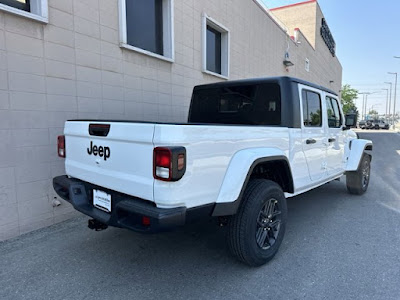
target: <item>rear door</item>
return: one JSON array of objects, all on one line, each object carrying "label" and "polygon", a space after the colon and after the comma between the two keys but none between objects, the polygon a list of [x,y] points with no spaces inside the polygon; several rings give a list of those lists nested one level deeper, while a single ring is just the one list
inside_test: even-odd
[{"label": "rear door", "polygon": [[153,201],[153,144],[154,124],[122,122],[110,122],[68,121],[65,126],[64,135],[65,133],[66,157],[65,165],[67,175],[109,189],[148,200]]},{"label": "rear door", "polygon": [[307,86],[299,85],[299,91],[301,96],[302,120],[302,143],[303,151],[305,155],[311,180],[316,181],[322,180],[326,175],[327,164],[326,159],[326,133],[323,124],[323,101],[322,103],[323,95],[319,90]]},{"label": "rear door", "polygon": [[328,129],[327,146],[327,175],[334,175],[343,172],[344,168],[344,147],[345,133],[342,128],[344,119],[340,107],[339,101],[336,96],[330,95],[326,95],[325,99],[326,103],[326,111]]}]

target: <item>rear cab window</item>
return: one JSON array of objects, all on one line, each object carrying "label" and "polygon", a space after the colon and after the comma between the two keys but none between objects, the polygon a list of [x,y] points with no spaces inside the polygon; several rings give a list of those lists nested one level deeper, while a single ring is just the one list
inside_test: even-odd
[{"label": "rear cab window", "polygon": [[263,83],[261,84],[256,84],[214,87],[198,89],[194,91],[189,117],[189,123],[212,124],[252,125],[277,126],[281,124],[281,93],[279,83]]}]

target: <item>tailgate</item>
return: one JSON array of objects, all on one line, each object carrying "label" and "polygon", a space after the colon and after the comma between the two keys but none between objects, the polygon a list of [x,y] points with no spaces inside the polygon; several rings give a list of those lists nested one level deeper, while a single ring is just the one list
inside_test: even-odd
[{"label": "tailgate", "polygon": [[[153,144],[154,124],[120,122],[72,121],[68,121],[65,126],[64,135],[65,133],[66,157],[65,165],[67,175],[77,178],[90,183],[116,191],[148,200],[153,201]],[[89,125],[93,129],[89,131]]]}]

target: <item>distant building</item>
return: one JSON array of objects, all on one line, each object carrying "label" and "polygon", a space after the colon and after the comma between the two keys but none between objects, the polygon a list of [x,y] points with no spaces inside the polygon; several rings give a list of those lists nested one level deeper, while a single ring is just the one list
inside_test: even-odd
[{"label": "distant building", "polygon": [[335,54],[335,45],[317,1],[310,1],[269,11],[256,0],[60,0],[0,0],[0,241],[67,219],[77,214],[65,201],[61,206],[53,207],[54,194],[51,181],[53,177],[64,173],[63,160],[56,157],[56,136],[63,133],[64,120],[78,118],[134,119],[139,120],[184,122],[187,118],[192,89],[197,84],[233,79],[267,76],[290,75],[320,84],[338,92],[341,86],[342,68]]}]

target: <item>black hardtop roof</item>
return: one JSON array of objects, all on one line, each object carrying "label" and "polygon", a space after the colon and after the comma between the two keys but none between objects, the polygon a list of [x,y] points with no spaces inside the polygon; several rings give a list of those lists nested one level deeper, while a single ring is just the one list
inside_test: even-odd
[{"label": "black hardtop roof", "polygon": [[337,93],[327,88],[298,78],[286,76],[280,76],[276,77],[267,77],[255,78],[236,80],[226,81],[214,83],[195,86],[195,90],[198,89],[218,88],[236,85],[263,84],[261,83],[277,82],[281,83],[286,82],[294,82],[298,83],[318,89],[337,96],[339,95]]}]

